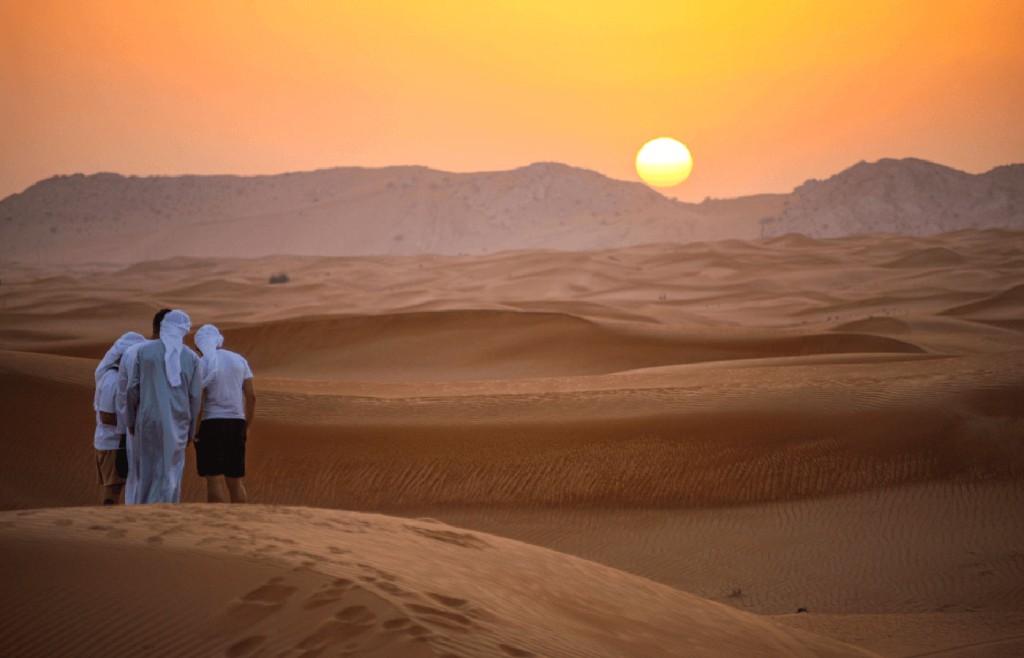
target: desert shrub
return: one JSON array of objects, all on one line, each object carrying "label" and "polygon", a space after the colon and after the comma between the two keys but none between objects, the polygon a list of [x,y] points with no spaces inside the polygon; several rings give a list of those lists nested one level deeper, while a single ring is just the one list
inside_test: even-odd
[{"label": "desert shrub", "polygon": [[286,273],[282,272],[280,273],[272,274],[269,278],[269,284],[280,284],[290,282],[290,277]]}]

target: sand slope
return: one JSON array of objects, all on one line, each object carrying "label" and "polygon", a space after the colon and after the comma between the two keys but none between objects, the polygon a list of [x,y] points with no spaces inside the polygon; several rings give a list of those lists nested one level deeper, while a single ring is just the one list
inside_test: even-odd
[{"label": "sand slope", "polygon": [[[30,595],[3,605],[0,641],[6,656],[52,655],[71,652],[81,655],[303,655],[528,657],[713,656],[868,656],[874,654],[698,598],[663,585],[576,558],[499,537],[461,530],[435,521],[287,507],[156,506],[143,508],[56,510],[0,514],[0,569],[7,586]],[[114,634],[92,633],[114,619],[129,621]],[[52,608],[47,591],[54,586],[62,590],[61,604]]]}]

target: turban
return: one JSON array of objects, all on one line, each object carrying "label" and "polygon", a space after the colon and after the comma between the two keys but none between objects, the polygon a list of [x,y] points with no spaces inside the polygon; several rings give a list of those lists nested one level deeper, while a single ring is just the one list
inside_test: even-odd
[{"label": "turban", "polygon": [[190,319],[187,314],[179,310],[173,310],[164,316],[160,328],[160,339],[165,348],[165,366],[168,383],[174,387],[179,386],[181,382],[180,374],[181,370],[180,354],[183,348],[183,337],[189,333],[191,328]]},{"label": "turban", "polygon": [[224,339],[217,327],[211,324],[205,324],[196,332],[195,341],[202,354],[203,373],[203,383],[204,387],[210,383],[216,374],[218,358],[217,351],[224,343]]},{"label": "turban", "polygon": [[95,371],[95,380],[97,387],[96,395],[94,398],[94,409],[98,410],[98,399],[99,393],[98,388],[100,381],[105,373],[112,368],[116,367],[120,359],[126,350],[130,347],[146,340],[142,335],[136,332],[127,332],[118,339],[105,354]]}]

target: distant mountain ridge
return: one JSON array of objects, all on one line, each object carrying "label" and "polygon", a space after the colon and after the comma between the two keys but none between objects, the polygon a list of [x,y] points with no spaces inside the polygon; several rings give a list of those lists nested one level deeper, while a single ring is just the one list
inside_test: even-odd
[{"label": "distant mountain ridge", "polygon": [[828,238],[867,233],[884,232],[921,236],[966,229],[1011,228],[1024,229],[1024,165],[1018,164],[998,167],[986,173],[974,175],[918,159],[884,159],[874,163],[861,162],[824,181],[810,180],[796,188],[786,201],[782,212],[762,220],[761,237],[768,237],[796,233],[815,238]]},{"label": "distant mountain ridge", "polygon": [[556,163],[538,163],[506,172],[452,173],[414,166],[371,169],[352,167],[265,176],[225,176],[129,177],[108,173],[52,177],[0,201],[0,262],[37,263],[136,262],[171,256],[255,257],[273,254],[317,255],[474,254],[521,249],[589,250],[658,242],[757,238],[792,233],[824,238],[878,231],[922,235],[968,228],[1024,228],[1024,164],[1001,167],[977,176],[918,160],[886,160],[859,164],[825,181],[808,181],[788,195],[771,194],[689,203],[669,199],[640,183],[615,180],[592,171]]}]

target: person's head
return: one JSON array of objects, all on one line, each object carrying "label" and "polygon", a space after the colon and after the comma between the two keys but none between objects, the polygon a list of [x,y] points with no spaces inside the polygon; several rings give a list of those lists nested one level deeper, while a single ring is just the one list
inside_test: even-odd
[{"label": "person's head", "polygon": [[160,337],[160,326],[163,319],[167,314],[171,312],[171,309],[165,308],[158,311],[153,318],[152,333],[152,338],[156,339]]},{"label": "person's head", "polygon": [[223,345],[224,339],[216,326],[211,324],[205,324],[196,331],[194,340],[197,346],[204,357],[209,357],[213,356],[217,349]]},{"label": "person's head", "polygon": [[99,384],[100,377],[105,374],[107,370],[118,364],[126,350],[134,345],[145,341],[145,339],[141,334],[134,332],[127,332],[118,339],[105,354],[95,372],[97,384]]},{"label": "person's head", "polygon": [[183,311],[175,309],[165,314],[161,321],[160,334],[160,340],[169,339],[177,335],[178,339],[182,338],[191,331],[191,320],[187,313]]}]

